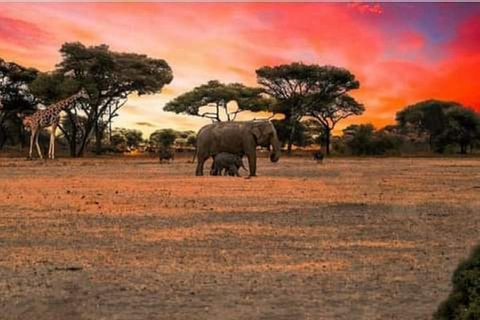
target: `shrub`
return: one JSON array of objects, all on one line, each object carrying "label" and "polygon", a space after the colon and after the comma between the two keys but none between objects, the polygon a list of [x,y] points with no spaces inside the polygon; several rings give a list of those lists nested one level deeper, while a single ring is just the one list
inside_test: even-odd
[{"label": "shrub", "polygon": [[438,309],[434,315],[434,320],[473,320],[480,319],[480,244],[472,250],[469,258],[465,261],[461,262],[455,271],[452,278],[453,289],[449,296],[445,301],[441,303]]}]

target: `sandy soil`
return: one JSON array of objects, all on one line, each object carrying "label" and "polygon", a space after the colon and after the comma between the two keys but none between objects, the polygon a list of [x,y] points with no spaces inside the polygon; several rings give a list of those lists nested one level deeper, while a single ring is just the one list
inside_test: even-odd
[{"label": "sandy soil", "polygon": [[229,177],[193,177],[194,165],[183,159],[160,165],[154,158],[88,159],[63,159],[47,162],[0,158],[0,319],[345,319],[429,319],[437,306],[449,294],[451,273],[459,262],[480,239],[480,159],[329,159],[322,165],[307,159],[283,157],[276,165],[260,159],[257,171],[260,177],[250,179]]}]

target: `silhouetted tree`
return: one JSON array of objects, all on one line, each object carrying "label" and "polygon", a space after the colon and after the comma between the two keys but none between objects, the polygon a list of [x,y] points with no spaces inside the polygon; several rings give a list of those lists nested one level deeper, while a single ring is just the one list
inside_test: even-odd
[{"label": "silhouetted tree", "polygon": [[318,104],[314,104],[309,111],[308,114],[317,120],[322,125],[326,150],[326,154],[330,154],[330,144],[331,132],[339,121],[348,117],[355,115],[359,115],[363,113],[365,109],[363,105],[358,103],[355,99],[347,95],[341,95],[328,102],[329,98],[327,97],[322,103],[322,98],[320,98]]},{"label": "silhouetted tree", "polygon": [[261,96],[262,89],[256,88],[250,88],[238,83],[224,84],[215,80],[213,80],[177,97],[165,105],[164,110],[177,113],[182,113],[190,115],[208,118],[214,121],[233,121],[240,112],[247,110],[255,112],[267,110],[269,106],[269,101]]},{"label": "silhouetted tree", "polygon": [[354,124],[347,127],[343,130],[343,135],[342,139],[350,154],[359,156],[360,155],[382,155],[388,152],[393,152],[391,151],[399,152],[400,147],[404,140],[400,136],[391,133],[383,129],[376,131],[374,126],[369,123],[367,124]]},{"label": "silhouetted tree", "polygon": [[143,141],[143,134],[140,130],[121,128],[115,128],[112,132],[111,140],[110,145],[115,151],[120,152],[130,151],[134,149],[138,148]]},{"label": "silhouetted tree", "polygon": [[73,88],[77,89],[81,87],[86,88],[91,98],[87,103],[79,103],[76,107],[66,111],[69,119],[73,122],[78,113],[86,117],[85,132],[78,147],[72,141],[71,145],[71,153],[79,157],[83,155],[90,140],[90,134],[94,133],[96,144],[96,152],[101,153],[101,143],[105,127],[116,116],[118,111],[125,103],[129,94],[136,93],[140,95],[157,93],[167,84],[171,82],[173,78],[172,71],[166,61],[161,59],[154,59],[144,55],[133,53],[122,53],[110,51],[108,45],[102,45],[87,47],[80,43],[65,43],[60,50],[62,56],[62,60],[55,71],[44,75],[39,79],[39,83],[32,83],[32,90],[46,101],[59,100],[65,93],[72,94]]},{"label": "silhouetted tree", "polygon": [[295,123],[295,127],[293,139],[290,135],[292,131],[292,125],[291,121],[283,120],[272,120],[272,122],[275,127],[279,141],[282,143],[282,146],[288,143],[292,139],[292,144],[299,146],[306,146],[306,138],[305,136],[306,132],[306,128],[301,122]]},{"label": "silhouetted tree", "polygon": [[196,135],[192,135],[187,138],[187,145],[191,147],[196,147],[197,140]]},{"label": "silhouetted tree", "polygon": [[174,143],[176,138],[177,138],[177,133],[175,130],[171,129],[162,129],[154,131],[150,136],[149,139],[150,143],[155,149],[166,148],[170,148],[173,144]]},{"label": "silhouetted tree", "polygon": [[[361,114],[365,109],[352,98],[346,95],[348,91],[359,88],[359,83],[348,70],[332,66],[306,65],[302,63],[294,63],[286,65],[281,65],[273,67],[266,66],[256,70],[257,82],[266,88],[266,93],[276,99],[273,109],[274,113],[284,113],[286,121],[290,123],[288,143],[288,152],[290,152],[298,122],[306,115],[312,116],[320,122],[324,128],[325,133],[329,136],[331,131],[339,120],[355,114]],[[327,144],[327,153],[329,149]]]},{"label": "silhouetted tree", "polygon": [[28,89],[28,85],[36,78],[38,71],[32,68],[26,68],[15,63],[7,62],[0,58],[0,149],[2,149],[8,139],[12,145],[20,139],[23,145],[23,133],[21,121],[17,114],[20,113],[33,113],[38,102]]},{"label": "silhouetted tree", "polygon": [[467,108],[456,102],[433,100],[426,100],[407,107],[397,113],[396,119],[403,133],[406,134],[413,132],[419,137],[425,137],[433,151],[443,153],[446,146],[453,144],[459,144],[461,154],[467,152],[467,147],[473,145],[480,135],[480,118],[478,114],[472,110]]}]

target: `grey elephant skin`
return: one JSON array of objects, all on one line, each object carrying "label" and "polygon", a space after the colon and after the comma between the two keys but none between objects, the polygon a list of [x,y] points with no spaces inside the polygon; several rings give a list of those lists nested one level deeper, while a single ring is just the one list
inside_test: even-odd
[{"label": "grey elephant skin", "polygon": [[244,165],[242,160],[243,154],[234,154],[223,152],[214,156],[212,167],[210,174],[216,176],[221,175],[224,170],[224,175],[239,176],[239,168],[243,168],[243,169],[247,170]]},{"label": "grey elephant skin", "polygon": [[270,121],[250,121],[246,122],[219,122],[207,125],[200,129],[197,136],[197,155],[198,161],[196,169],[196,175],[199,176],[203,175],[203,167],[205,162],[210,156],[214,156],[222,152],[234,154],[246,154],[249,165],[249,176],[256,176],[256,146],[271,147],[270,161],[277,162],[280,156],[280,143],[278,139],[276,130]]}]

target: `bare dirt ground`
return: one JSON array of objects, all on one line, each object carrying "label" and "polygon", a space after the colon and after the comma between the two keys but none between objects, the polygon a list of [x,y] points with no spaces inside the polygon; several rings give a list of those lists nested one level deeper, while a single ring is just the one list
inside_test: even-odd
[{"label": "bare dirt ground", "polygon": [[308,159],[283,157],[276,165],[260,158],[256,178],[210,177],[194,177],[194,166],[185,159],[177,159],[171,164],[159,165],[156,159],[134,158],[61,159],[47,162],[0,158],[0,319],[360,319],[430,319],[437,306],[449,293],[451,272],[480,239],[480,159],[420,159],[416,158],[354,159],[327,159],[323,165]]}]

